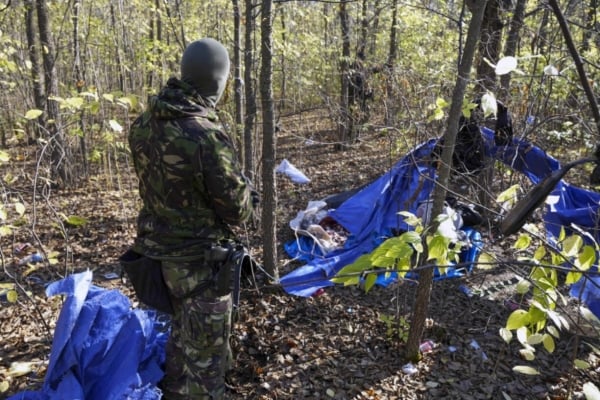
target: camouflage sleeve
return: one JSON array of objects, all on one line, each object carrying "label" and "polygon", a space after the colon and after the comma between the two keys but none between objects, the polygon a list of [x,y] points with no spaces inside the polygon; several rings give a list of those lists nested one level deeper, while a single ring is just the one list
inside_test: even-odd
[{"label": "camouflage sleeve", "polygon": [[207,132],[205,144],[199,147],[198,161],[202,164],[203,178],[209,198],[212,202],[217,215],[225,222],[232,225],[236,225],[249,219],[254,210],[253,197],[254,190],[250,182],[242,173],[236,157],[234,148],[228,136],[223,132],[217,129],[212,129]]}]

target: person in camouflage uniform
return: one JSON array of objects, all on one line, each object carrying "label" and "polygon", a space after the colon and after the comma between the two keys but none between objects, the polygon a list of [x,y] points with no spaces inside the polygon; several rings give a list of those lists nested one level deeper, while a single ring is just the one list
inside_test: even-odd
[{"label": "person in camouflage uniform", "polygon": [[241,224],[251,217],[258,198],[250,183],[241,172],[234,151],[232,141],[224,131],[217,118],[215,107],[224,90],[229,72],[229,58],[227,50],[216,40],[206,38],[191,43],[184,51],[181,62],[181,79],[171,78],[157,96],[150,97],[147,109],[133,123],[128,137],[139,185],[139,192],[143,203],[137,221],[138,226],[133,251],[162,262],[162,274],[169,290],[174,310],[170,336],[166,351],[165,377],[160,385],[164,399],[222,399],[225,391],[225,374],[231,366],[232,358],[229,340],[231,328],[232,294],[219,292],[215,279],[222,261],[212,258],[211,246],[236,242],[231,226]]}]

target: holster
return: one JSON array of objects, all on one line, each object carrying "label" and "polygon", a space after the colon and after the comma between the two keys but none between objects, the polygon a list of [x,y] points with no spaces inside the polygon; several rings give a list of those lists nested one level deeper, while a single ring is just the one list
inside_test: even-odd
[{"label": "holster", "polygon": [[132,250],[129,250],[118,259],[123,269],[129,279],[139,300],[143,303],[159,311],[170,314],[174,313],[170,295],[162,274],[162,264],[160,260],[152,259],[147,257]]},{"label": "holster", "polygon": [[216,261],[216,259],[225,256],[218,268],[215,274],[215,287],[219,296],[223,296],[227,294],[232,293],[234,307],[238,307],[240,294],[240,281],[243,271],[251,271],[253,261],[247,250],[241,245],[233,245],[231,246],[214,246],[211,250],[211,258]]}]

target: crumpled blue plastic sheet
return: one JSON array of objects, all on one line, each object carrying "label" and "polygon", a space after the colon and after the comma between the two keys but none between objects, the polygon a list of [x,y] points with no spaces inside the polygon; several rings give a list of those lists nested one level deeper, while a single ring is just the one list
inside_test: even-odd
[{"label": "crumpled blue plastic sheet", "polygon": [[[383,238],[392,236],[396,232],[408,229],[398,212],[405,211],[415,213],[419,203],[430,196],[435,178],[435,171],[428,159],[437,141],[433,139],[418,146],[399,161],[385,174],[363,188],[345,201],[328,215],[347,230],[350,234],[343,247],[326,254],[311,253],[313,247],[308,237],[286,243],[285,248],[289,255],[307,263],[282,277],[279,282],[287,293],[305,297],[311,296],[320,289],[334,285],[330,280],[341,268],[353,262],[361,255],[371,252],[381,243]],[[556,186],[544,208],[544,220],[550,244],[557,238],[561,228],[565,228],[568,233],[573,232],[570,224],[575,224],[592,235],[600,243],[600,193],[592,192],[571,185],[563,180]],[[487,155],[501,161],[512,169],[523,174],[535,185],[560,167],[560,163],[537,146],[516,137],[509,146],[495,146],[494,141],[494,132],[484,126],[481,130]],[[598,267],[594,265],[589,272],[589,276],[571,287],[571,295],[579,297],[594,314],[600,318],[600,279]],[[464,254],[466,262],[476,254]]]},{"label": "crumpled blue plastic sheet", "polygon": [[161,393],[157,385],[164,375],[165,347],[169,332],[167,319],[151,310],[132,309],[129,299],[117,290],[108,290],[92,285],[92,275],[91,270],[69,276],[48,286],[46,292],[49,297],[62,294],[66,297],[55,328],[49,363],[42,389],[38,391],[25,391],[12,396],[9,400],[62,400],[66,399],[105,400],[119,399],[146,400],[161,399]]}]

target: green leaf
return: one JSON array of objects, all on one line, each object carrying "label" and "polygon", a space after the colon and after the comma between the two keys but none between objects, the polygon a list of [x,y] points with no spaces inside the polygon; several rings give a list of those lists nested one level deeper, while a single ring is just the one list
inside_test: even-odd
[{"label": "green leaf", "polygon": [[524,310],[519,309],[512,312],[507,321],[506,325],[506,329],[512,330],[527,326],[530,320],[530,317],[528,312]]},{"label": "green leaf", "polygon": [[80,109],[84,102],[84,99],[81,97],[73,97],[65,99],[65,103],[68,108],[78,110]]},{"label": "green leaf", "polygon": [[529,234],[521,234],[513,246],[513,248],[517,249],[518,250],[522,250],[528,248],[530,245],[532,240]]},{"label": "green leaf", "polygon": [[583,239],[578,235],[573,235],[568,237],[563,241],[562,246],[563,254],[567,257],[572,257],[577,256],[583,244]]},{"label": "green leaf", "polygon": [[589,369],[591,366],[587,361],[579,359],[575,359],[574,362],[574,367],[578,369],[585,370]]},{"label": "green leaf", "polygon": [[538,261],[541,261],[544,257],[546,254],[546,248],[542,246],[541,246],[539,247],[538,247],[534,253],[534,254],[533,258]]},{"label": "green leaf", "polygon": [[517,366],[513,367],[513,371],[515,371],[515,372],[527,375],[539,375],[540,373],[534,368],[527,366],[526,366],[520,365],[522,366]]},{"label": "green leaf", "polygon": [[518,294],[522,295],[528,292],[531,286],[531,284],[528,280],[524,279],[523,279],[519,281],[516,286],[516,290]]},{"label": "green leaf", "polygon": [[369,292],[369,290],[373,287],[376,282],[377,278],[377,274],[373,273],[367,274],[364,285],[365,291],[365,292]]},{"label": "green leaf", "polygon": [[85,225],[88,221],[86,218],[73,215],[66,218],[65,221],[68,224],[76,227]]},{"label": "green leaf", "polygon": [[519,184],[515,184],[502,192],[497,196],[496,200],[498,203],[502,203],[508,201],[512,201],[516,200],[517,196],[517,194],[521,186]]},{"label": "green leaf", "polygon": [[574,272],[572,271],[568,273],[565,279],[565,284],[569,285],[570,284],[576,283],[582,276],[582,274],[578,272]]},{"label": "green leaf", "polygon": [[0,150],[0,162],[4,163],[9,161],[10,159],[10,154],[5,151]]},{"label": "green leaf", "polygon": [[543,336],[543,340],[542,342],[544,347],[549,353],[553,353],[555,349],[555,342],[553,337],[549,334],[544,334]]},{"label": "green leaf", "polygon": [[446,260],[447,256],[449,240],[441,235],[435,235],[428,244],[428,260],[438,260],[439,264],[444,264],[442,260]]},{"label": "green leaf", "polygon": [[594,248],[589,245],[585,245],[582,250],[578,257],[579,265],[579,269],[586,271],[593,265],[595,264],[596,260],[596,252]]},{"label": "green leaf", "polygon": [[531,334],[527,339],[527,343],[533,346],[538,344],[541,343],[542,343],[544,337],[540,334]]},{"label": "green leaf", "polygon": [[37,109],[31,109],[26,112],[25,117],[28,120],[32,120],[37,118],[44,113],[42,112],[44,111]]},{"label": "green leaf", "polygon": [[114,95],[110,94],[106,93],[108,94],[104,94],[103,93],[102,98],[112,103],[114,102]]}]

